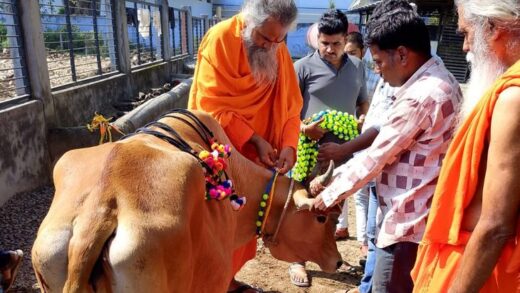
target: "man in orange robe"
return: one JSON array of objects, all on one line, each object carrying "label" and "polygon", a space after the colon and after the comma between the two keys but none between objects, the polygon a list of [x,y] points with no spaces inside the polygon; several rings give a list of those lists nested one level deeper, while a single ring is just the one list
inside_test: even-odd
[{"label": "man in orange robe", "polygon": [[520,213],[520,12],[518,1],[500,0],[458,0],[457,4],[459,15],[459,29],[465,36],[464,51],[473,53],[472,72],[462,113],[464,119],[459,128],[444,160],[431,208],[424,237],[420,245],[412,277],[415,283],[414,292],[520,292],[520,253],[518,220]]},{"label": "man in orange robe", "polygon": [[[299,116],[302,106],[302,99],[292,61],[284,41],[287,32],[297,13],[296,6],[293,0],[251,0],[246,2],[241,13],[212,27],[205,36],[200,45],[193,83],[187,108],[208,112],[219,121],[236,149],[247,158],[267,167],[276,167],[282,174],[291,169],[295,162],[300,122]],[[234,252],[233,275],[249,260],[255,257],[256,249],[256,239],[252,239],[249,244]],[[230,291],[243,292],[246,287],[233,279],[229,287]]]}]

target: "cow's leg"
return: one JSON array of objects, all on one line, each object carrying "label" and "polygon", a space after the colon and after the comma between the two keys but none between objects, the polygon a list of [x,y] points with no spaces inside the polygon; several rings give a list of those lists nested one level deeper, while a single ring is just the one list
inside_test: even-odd
[{"label": "cow's leg", "polygon": [[[144,227],[143,223],[125,223],[119,222],[114,239],[110,242],[108,255],[112,273],[113,281],[113,292],[172,292],[172,288],[176,288],[174,292],[190,292],[182,290],[177,291],[178,288],[185,288],[187,284],[179,283],[171,278],[170,274],[183,269],[181,267],[175,268],[170,268],[168,260],[168,251],[165,249],[168,244],[159,234],[164,234],[165,232],[158,233],[155,226],[150,226]],[[181,260],[189,255],[184,256],[176,256]],[[189,276],[185,276],[187,280],[183,280],[184,282],[189,280]]]},{"label": "cow's leg", "polygon": [[38,236],[32,248],[32,261],[38,282],[43,292],[62,292],[67,276],[68,248],[69,242],[72,236],[71,228],[68,226],[61,226],[63,227],[48,228],[44,228],[39,231]]}]

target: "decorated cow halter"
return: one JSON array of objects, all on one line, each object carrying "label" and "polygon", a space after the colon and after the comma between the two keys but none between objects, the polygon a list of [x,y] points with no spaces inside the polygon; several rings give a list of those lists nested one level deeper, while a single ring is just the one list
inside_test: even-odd
[{"label": "decorated cow halter", "polygon": [[[238,196],[235,192],[231,181],[225,171],[227,165],[226,161],[231,154],[231,148],[227,145],[219,144],[210,129],[192,113],[184,109],[174,109],[171,113],[161,116],[159,120],[163,118],[171,118],[179,120],[192,128],[199,135],[211,151],[205,150],[199,152],[195,151],[175,130],[166,124],[158,121],[151,122],[138,129],[133,133],[121,138],[123,139],[140,133],[152,135],[165,141],[196,158],[203,168],[205,177],[206,191],[205,196],[206,200],[214,199],[219,201],[229,197],[233,209],[237,211],[241,209],[246,203],[246,198]],[[157,127],[170,135],[150,129],[150,127]],[[171,114],[180,114],[190,119],[188,120],[183,117]]]},{"label": "decorated cow halter", "polygon": [[288,206],[292,198],[293,191],[294,185],[294,181],[295,180],[291,179],[288,193],[286,201],[277,225],[276,228],[275,232],[272,237],[267,237],[263,239],[267,246],[277,245],[276,237],[277,237],[280,228],[282,223],[283,223],[284,218],[287,211]]},{"label": "decorated cow halter", "polygon": [[293,191],[294,185],[294,179],[291,178],[290,184],[286,201],[283,208],[282,213],[280,217],[276,226],[276,230],[272,236],[268,236],[265,232],[265,228],[268,218],[270,210],[272,206],[272,202],[275,194],[276,180],[278,176],[278,172],[273,172],[273,175],[266,188],[266,192],[263,193],[256,223],[256,234],[258,238],[262,237],[265,243],[269,245],[276,245],[277,243],[276,238],[278,234],[282,224],[287,211],[288,206],[292,198]]}]

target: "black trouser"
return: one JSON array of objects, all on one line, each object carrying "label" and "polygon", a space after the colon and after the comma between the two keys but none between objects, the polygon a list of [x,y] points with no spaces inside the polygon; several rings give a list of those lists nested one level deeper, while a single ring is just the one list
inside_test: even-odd
[{"label": "black trouser", "polygon": [[376,248],[376,263],[373,278],[373,287],[372,292],[379,293],[408,293],[413,291],[413,281],[410,274],[414,266],[418,248],[418,244],[409,242],[400,242],[384,248]]}]

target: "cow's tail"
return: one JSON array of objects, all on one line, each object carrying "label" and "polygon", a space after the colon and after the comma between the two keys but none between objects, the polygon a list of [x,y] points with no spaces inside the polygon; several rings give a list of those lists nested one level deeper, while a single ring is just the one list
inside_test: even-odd
[{"label": "cow's tail", "polygon": [[115,204],[105,203],[98,206],[90,205],[91,209],[79,215],[74,224],[73,235],[69,244],[68,259],[67,280],[64,287],[64,292],[94,292],[93,288],[89,283],[94,267],[99,259],[103,257],[102,251],[108,240],[114,232],[117,226],[117,221]]}]

